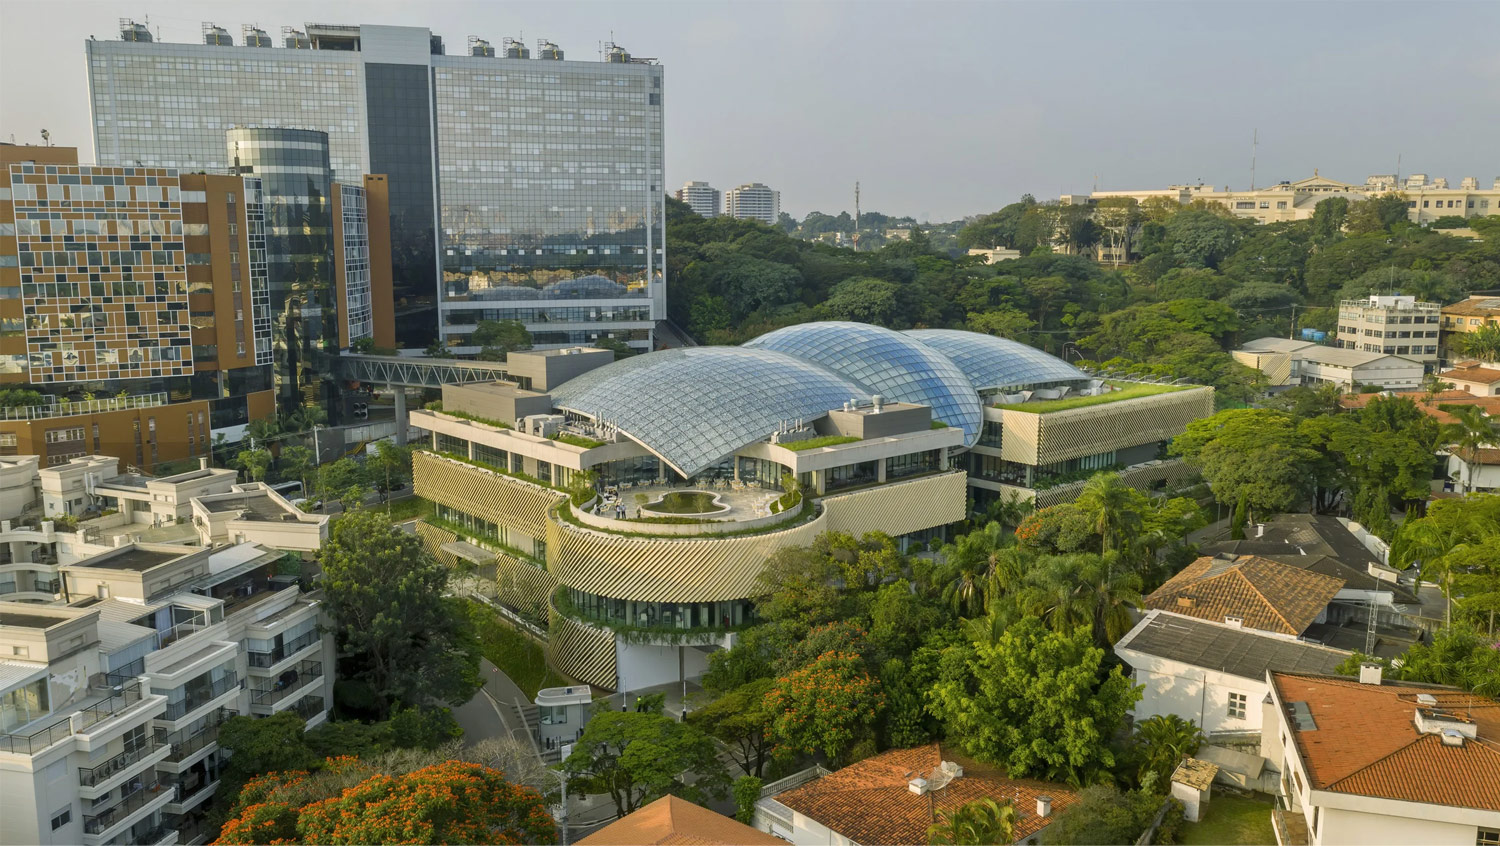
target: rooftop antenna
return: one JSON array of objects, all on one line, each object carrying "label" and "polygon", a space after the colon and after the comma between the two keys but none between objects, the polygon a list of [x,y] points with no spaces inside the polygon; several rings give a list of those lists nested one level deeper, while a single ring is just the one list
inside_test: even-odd
[{"label": "rooftop antenna", "polygon": [[1250,187],[1251,192],[1255,190],[1256,164],[1258,149],[1258,127],[1253,131],[1252,148],[1252,161]]},{"label": "rooftop antenna", "polygon": [[1396,171],[1395,185],[1393,186],[1393,190],[1399,190],[1401,183],[1400,175],[1402,159],[1402,154],[1398,152],[1398,161]]},{"label": "rooftop antenna", "polygon": [[854,230],[852,237],[853,248],[857,253],[860,237],[859,227],[860,219],[860,183],[856,180],[855,191],[855,207]]}]

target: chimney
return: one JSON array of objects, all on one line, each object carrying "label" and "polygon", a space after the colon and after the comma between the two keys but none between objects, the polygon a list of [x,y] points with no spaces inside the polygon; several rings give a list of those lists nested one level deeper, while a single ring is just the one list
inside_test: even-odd
[{"label": "chimney", "polygon": [[910,792],[920,796],[928,793],[928,783],[926,779],[922,778],[916,778],[909,781],[908,786]]},{"label": "chimney", "polygon": [[1036,802],[1036,811],[1038,816],[1042,818],[1049,817],[1051,812],[1052,797],[1045,795],[1038,795]]},{"label": "chimney", "polygon": [[1263,537],[1264,535],[1265,523],[1257,523],[1256,528],[1256,538]]},{"label": "chimney", "polygon": [[1360,684],[1365,685],[1382,685],[1383,668],[1381,664],[1376,662],[1362,662],[1360,666],[1359,679]]},{"label": "chimney", "polygon": [[199,458],[200,464],[200,470],[205,470],[209,469],[209,458],[206,456]]},{"label": "chimney", "polygon": [[1231,627],[1239,628],[1243,627],[1243,618],[1238,616],[1226,615],[1225,618],[1225,624]]}]

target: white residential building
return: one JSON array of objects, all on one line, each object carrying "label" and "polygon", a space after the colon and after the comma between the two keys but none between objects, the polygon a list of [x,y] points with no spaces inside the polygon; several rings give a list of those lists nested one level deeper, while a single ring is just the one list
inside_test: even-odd
[{"label": "white residential building", "polygon": [[1132,709],[1137,721],[1170,714],[1194,722],[1208,736],[1257,733],[1262,730],[1261,702],[1267,694],[1266,670],[1330,673],[1352,653],[1234,625],[1213,622],[1153,609],[1113,647],[1116,653],[1132,670],[1132,680],[1143,687],[1142,697]]},{"label": "white residential building", "polygon": [[1414,296],[1392,295],[1371,295],[1365,299],[1340,301],[1337,340],[1341,348],[1400,356],[1424,363],[1429,369],[1435,368],[1438,361],[1439,328],[1441,304],[1418,302]]},{"label": "white residential building", "polygon": [[1317,385],[1331,383],[1350,393],[1363,385],[1374,385],[1386,390],[1413,390],[1421,387],[1426,368],[1420,361],[1398,355],[1324,346],[1313,342],[1281,338],[1263,338],[1247,342],[1230,354],[1238,362],[1261,370],[1269,376],[1271,386]]},{"label": "white residential building", "polygon": [[675,192],[676,199],[688,205],[692,211],[704,218],[714,217],[721,214],[721,192],[704,181],[689,181]]},{"label": "white residential building", "polygon": [[770,225],[776,224],[780,212],[780,193],[759,182],[743,184],[724,193],[725,214],[733,218],[758,220]]},{"label": "white residential building", "polygon": [[7,812],[0,816],[0,843],[164,844],[199,842],[212,833],[202,827],[208,801],[217,787],[224,757],[216,742],[219,725],[236,713],[262,716],[293,709],[314,725],[324,720],[331,702],[335,653],[331,635],[321,631],[318,596],[304,593],[296,576],[281,573],[284,553],[251,543],[210,548],[130,543],[59,569],[66,606],[0,602],[0,669],[0,696],[4,703],[0,740],[0,790]]},{"label": "white residential building", "polygon": [[1317,846],[1384,844],[1494,844],[1500,837],[1500,702],[1453,688],[1434,685],[1383,683],[1380,665],[1366,664],[1357,678],[1270,672],[1260,753],[1281,776],[1277,810],[1272,813],[1278,844]]}]

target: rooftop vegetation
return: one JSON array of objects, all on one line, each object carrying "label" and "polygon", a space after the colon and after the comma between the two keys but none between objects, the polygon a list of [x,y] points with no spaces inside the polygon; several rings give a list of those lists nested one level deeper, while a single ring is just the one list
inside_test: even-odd
[{"label": "rooftop vegetation", "polygon": [[605,442],[580,435],[564,432],[559,432],[551,436],[551,439],[559,442],[568,444],[586,449],[590,449],[605,446]]},{"label": "rooftop vegetation", "polygon": [[996,403],[995,408],[1041,414],[1092,406],[1186,390],[1195,386],[1171,385],[1144,383],[1123,383],[1107,382],[1117,389],[1108,393],[1092,396],[1077,396],[1054,400],[1048,400],[1020,403]]},{"label": "rooftop vegetation", "polygon": [[802,441],[776,444],[791,451],[803,451],[840,445],[860,441],[860,438],[853,436],[835,436],[818,437]]}]

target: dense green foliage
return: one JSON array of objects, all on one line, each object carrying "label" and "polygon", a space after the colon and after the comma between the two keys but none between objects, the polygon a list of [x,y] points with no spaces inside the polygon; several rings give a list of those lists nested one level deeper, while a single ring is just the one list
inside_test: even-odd
[{"label": "dense green foliage", "polygon": [[659,705],[647,711],[619,712],[603,707],[591,717],[583,734],[561,766],[569,775],[568,790],[575,795],[608,794],[621,816],[669,793],[694,802],[726,798],[731,781],[708,734],[661,714]]}]

